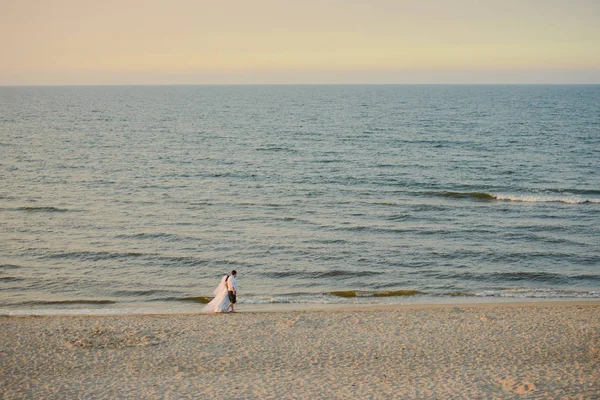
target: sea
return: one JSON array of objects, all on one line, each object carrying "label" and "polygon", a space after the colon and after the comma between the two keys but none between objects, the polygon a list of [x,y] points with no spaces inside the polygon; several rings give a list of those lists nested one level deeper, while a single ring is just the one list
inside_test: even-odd
[{"label": "sea", "polygon": [[85,314],[199,312],[224,274],[237,269],[240,307],[261,304],[390,304],[501,301],[537,299],[600,299],[600,85],[192,85],[188,86],[110,86],[0,87],[0,314]]}]

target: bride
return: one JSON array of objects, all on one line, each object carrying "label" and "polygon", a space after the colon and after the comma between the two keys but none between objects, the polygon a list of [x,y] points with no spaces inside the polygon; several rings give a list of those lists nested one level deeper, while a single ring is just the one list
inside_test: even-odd
[{"label": "bride", "polygon": [[215,312],[219,313],[222,312],[226,312],[226,309],[229,304],[229,300],[227,287],[226,282],[228,275],[224,275],[216,289],[212,292],[215,296],[213,300],[208,303],[201,311],[208,312]]}]

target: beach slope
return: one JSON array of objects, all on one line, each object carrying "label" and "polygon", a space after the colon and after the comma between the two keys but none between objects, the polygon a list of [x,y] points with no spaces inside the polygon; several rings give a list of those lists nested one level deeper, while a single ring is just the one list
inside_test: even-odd
[{"label": "beach slope", "polygon": [[6,398],[204,398],[208,399],[363,398],[385,399],[396,398],[542,398],[585,399],[600,398],[600,303],[585,303],[466,306],[400,307],[306,311],[264,312],[242,312],[226,315],[144,315],[106,316],[0,317],[0,393]]}]

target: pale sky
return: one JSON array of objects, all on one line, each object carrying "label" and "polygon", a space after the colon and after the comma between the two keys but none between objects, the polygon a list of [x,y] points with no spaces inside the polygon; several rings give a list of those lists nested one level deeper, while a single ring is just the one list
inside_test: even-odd
[{"label": "pale sky", "polygon": [[181,0],[0,0],[0,85],[160,84],[379,83],[600,83],[600,0],[281,0],[231,0],[227,1]]}]

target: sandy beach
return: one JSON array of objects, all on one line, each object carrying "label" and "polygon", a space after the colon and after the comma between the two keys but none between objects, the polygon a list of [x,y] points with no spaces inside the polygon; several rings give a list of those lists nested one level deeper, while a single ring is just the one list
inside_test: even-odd
[{"label": "sandy beach", "polygon": [[167,315],[0,317],[0,392],[5,399],[32,398],[98,398],[309,399],[389,399],[394,398],[475,399],[547,398],[564,399],[600,399],[600,302],[549,303],[370,307],[326,309],[307,311],[284,310],[267,312],[245,310],[242,304],[237,313],[226,315],[191,314],[185,315]]}]

